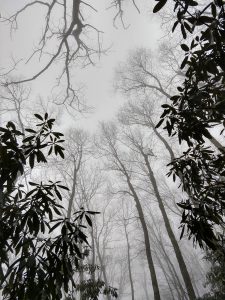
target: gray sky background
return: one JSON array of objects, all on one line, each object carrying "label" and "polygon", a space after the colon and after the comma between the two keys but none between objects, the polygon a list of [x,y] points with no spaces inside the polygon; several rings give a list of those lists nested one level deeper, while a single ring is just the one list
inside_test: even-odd
[{"label": "gray sky background", "polygon": [[[84,96],[88,105],[94,107],[94,112],[90,115],[84,118],[78,114],[74,114],[74,118],[64,113],[61,116],[61,121],[68,126],[81,126],[92,131],[96,128],[98,121],[107,120],[113,117],[118,108],[124,101],[121,96],[117,95],[113,92],[113,83],[114,71],[119,62],[125,60],[131,51],[139,47],[151,48],[154,52],[161,35],[160,26],[156,16],[151,13],[152,7],[146,5],[146,1],[140,0],[136,2],[141,12],[140,15],[132,4],[127,3],[124,19],[125,25],[129,25],[128,29],[124,29],[119,21],[117,22],[118,28],[113,27],[113,18],[116,10],[108,9],[110,1],[98,0],[95,6],[98,10],[98,13],[90,12],[90,23],[95,25],[96,27],[104,32],[103,39],[103,47],[111,46],[106,55],[103,54],[95,66],[91,66],[81,69],[74,64],[73,77],[74,82],[78,82],[85,85]],[[28,77],[34,74],[34,70],[38,70],[40,67],[38,60],[34,60],[24,66],[24,63],[32,51],[42,31],[43,23],[42,12],[37,5],[30,8],[18,18],[18,30],[10,36],[9,25],[2,23],[0,27],[1,44],[0,53],[0,68],[8,69],[12,61],[12,57],[16,60],[23,58],[14,74],[23,77]],[[47,100],[51,95],[58,66],[54,66],[49,69],[40,77],[31,83],[32,91],[31,97],[34,99],[39,96]],[[30,1],[18,0],[0,0],[1,16],[8,16]]]}]

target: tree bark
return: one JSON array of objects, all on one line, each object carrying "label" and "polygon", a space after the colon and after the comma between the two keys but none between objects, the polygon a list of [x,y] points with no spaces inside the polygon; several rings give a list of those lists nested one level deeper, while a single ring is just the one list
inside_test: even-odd
[{"label": "tree bark", "polygon": [[160,140],[162,142],[169,153],[171,161],[175,159],[175,156],[173,151],[171,147],[167,141],[158,131],[155,127],[154,123],[151,121],[150,120],[151,126],[155,134]]},{"label": "tree bark", "polygon": [[156,253],[156,257],[160,266],[162,270],[168,286],[170,291],[171,297],[172,295],[172,300],[175,300],[173,292],[170,281],[170,279],[161,260],[158,254],[157,253],[156,251],[155,255]]},{"label": "tree bark", "polygon": [[[161,238],[155,232],[154,228],[152,227],[151,226],[151,231],[160,247],[159,246],[159,250],[164,258],[173,281],[173,284],[177,292],[179,300],[187,300],[187,296],[179,277],[173,263],[172,262],[165,248]],[[156,228],[156,226],[154,216],[151,215],[152,220]]]},{"label": "tree bark", "polygon": [[127,257],[128,265],[129,277],[131,289],[131,299],[133,300],[135,299],[134,294],[134,287],[132,275],[131,266],[130,251],[130,247],[128,234],[127,229],[127,224],[124,223],[124,227],[126,239],[127,245]]},{"label": "tree bark", "polygon": [[[94,268],[95,268],[95,243],[94,238],[93,227],[91,227],[91,234],[92,250],[92,261],[91,263]],[[91,278],[94,283],[96,279],[95,276],[95,269],[93,269],[91,273]]]},{"label": "tree bark", "polygon": [[142,150],[142,154],[144,157],[145,163],[147,167],[149,179],[152,184],[156,198],[158,202],[159,207],[162,214],[166,229],[171,242],[173,246],[174,250],[180,269],[187,291],[190,300],[192,300],[196,299],[196,297],[194,289],[192,284],[191,279],[189,274],[179,246],[172,229],[165,209],[162,198],[161,198],[153,171],[151,168],[148,158],[148,154],[147,156]]},{"label": "tree bark", "polygon": [[[97,253],[99,260],[100,266],[102,271],[103,277],[105,284],[106,287],[108,287],[108,282],[105,268],[105,264],[104,266],[102,255],[101,255],[98,242],[96,240],[96,247]],[[111,300],[111,298],[109,294],[106,294],[106,296],[107,300]]]},{"label": "tree bark", "polygon": [[149,298],[147,287],[146,280],[146,276],[144,266],[143,268],[144,282],[144,288],[146,300],[150,299]]},{"label": "tree bark", "polygon": [[102,128],[109,148],[110,150],[106,152],[109,153],[110,151],[110,154],[113,158],[113,165],[112,169],[116,170],[123,174],[125,178],[130,192],[129,194],[131,195],[135,202],[138,214],[143,232],[144,237],[145,249],[148,265],[151,278],[154,296],[154,300],[160,300],[160,294],[159,289],[158,282],[155,269],[151,251],[150,242],[147,225],[145,219],[141,204],[140,203],[139,198],[131,182],[131,180],[127,170],[124,164],[119,157],[115,143],[114,137],[113,135],[113,139],[111,135],[111,131],[107,130],[107,128],[103,126]]},{"label": "tree bark", "polygon": [[74,200],[76,187],[77,181],[77,171],[78,171],[76,166],[76,162],[74,160],[74,166],[73,179],[73,183],[71,191],[71,194],[69,200],[67,214],[67,218],[70,220],[72,212],[72,205]]},{"label": "tree bark", "polygon": [[159,290],[157,277],[156,274],[150,245],[150,241],[147,226],[145,220],[144,214],[139,199],[133,186],[127,173],[127,171],[124,175],[126,176],[127,182],[133,196],[135,202],[139,217],[143,232],[144,236],[145,248],[148,264],[153,287],[154,297],[155,300],[160,300],[160,294]]}]

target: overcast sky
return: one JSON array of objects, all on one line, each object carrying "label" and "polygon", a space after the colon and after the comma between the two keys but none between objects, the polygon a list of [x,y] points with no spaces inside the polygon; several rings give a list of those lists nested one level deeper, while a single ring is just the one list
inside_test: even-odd
[{"label": "overcast sky", "polygon": [[[72,118],[63,114],[62,122],[66,116],[67,126],[81,126],[92,130],[96,128],[98,121],[105,120],[112,118],[118,108],[124,101],[121,96],[117,95],[113,92],[113,80],[115,67],[122,61],[126,59],[130,52],[138,47],[150,48],[154,51],[160,38],[161,34],[159,23],[157,19],[151,12],[151,7],[147,6],[146,1],[139,0],[137,3],[141,11],[140,15],[133,6],[127,5],[124,17],[124,21],[128,28],[124,29],[119,21],[117,22],[118,28],[113,27],[113,17],[116,11],[107,8],[110,1],[98,0],[97,14],[90,14],[91,23],[104,32],[103,39],[103,47],[110,47],[106,54],[102,54],[99,61],[95,61],[95,66],[90,66],[80,70],[75,64],[73,72],[73,80],[85,85],[84,94],[85,99],[88,105],[94,107],[94,112],[85,118],[77,114]],[[32,75],[35,69],[39,68],[39,62],[35,61],[24,66],[24,61],[28,58],[38,39],[42,30],[43,24],[42,13],[37,6],[26,11],[18,20],[18,30],[10,37],[9,26],[2,23],[0,27],[1,42],[0,55],[0,66],[6,70],[11,65],[12,57],[16,60],[23,58],[23,61],[18,66],[15,74],[22,77]],[[51,95],[54,84],[56,67],[52,67],[45,74],[32,83],[32,100],[41,95],[46,100]],[[0,0],[1,12],[1,16],[8,16],[29,1],[19,0]]]}]

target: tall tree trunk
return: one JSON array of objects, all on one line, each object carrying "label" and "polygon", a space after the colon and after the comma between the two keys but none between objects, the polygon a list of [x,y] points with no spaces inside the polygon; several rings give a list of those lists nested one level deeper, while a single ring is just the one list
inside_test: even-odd
[{"label": "tall tree trunk", "polygon": [[159,290],[157,277],[156,274],[150,245],[150,241],[147,226],[145,220],[144,214],[139,199],[133,186],[127,173],[127,171],[125,174],[127,181],[129,187],[134,199],[139,217],[143,232],[144,236],[145,248],[148,264],[151,278],[154,295],[154,299],[156,300],[160,300],[160,294]]},{"label": "tall tree trunk", "polygon": [[[95,242],[93,226],[92,224],[90,232],[91,238],[91,243],[92,255],[90,261],[90,265],[94,267],[93,268],[91,271],[91,279],[94,283],[96,281],[95,274],[95,261],[96,257],[95,248]],[[90,209],[88,201],[86,201],[86,205],[88,210],[90,211],[92,209]]]},{"label": "tall tree trunk", "polygon": [[135,299],[134,294],[134,287],[132,275],[131,266],[130,251],[130,247],[128,234],[127,230],[127,226],[124,222],[124,227],[126,239],[127,245],[127,255],[128,267],[129,277],[131,289],[131,299],[133,300]]},{"label": "tall tree trunk", "polygon": [[171,297],[172,295],[172,300],[175,300],[173,292],[170,281],[170,279],[162,262],[161,259],[157,253],[157,251],[155,254],[159,264],[162,270],[168,286],[170,291]]},{"label": "tall tree trunk", "polygon": [[67,214],[67,218],[70,220],[72,212],[72,205],[74,200],[76,187],[77,181],[77,171],[78,171],[76,166],[76,162],[74,160],[74,165],[73,178],[73,182],[70,196],[68,206]]},{"label": "tall tree trunk", "polygon": [[148,230],[145,219],[141,204],[140,203],[139,198],[131,182],[130,177],[126,168],[122,161],[121,161],[116,148],[115,145],[111,139],[107,130],[103,127],[104,132],[106,139],[107,137],[107,142],[110,149],[111,154],[116,161],[114,167],[116,167],[116,170],[123,174],[126,179],[128,187],[133,198],[135,202],[138,214],[142,228],[144,237],[145,249],[150,275],[151,277],[154,296],[154,300],[161,300],[160,295],[157,277],[152,256],[149,237]]},{"label": "tall tree trunk", "polygon": [[[154,228],[151,225],[150,230],[151,228],[151,232],[154,236],[156,240],[159,245],[159,250],[164,258],[167,266],[172,278],[173,284],[176,290],[178,295],[178,299],[181,300],[187,299],[186,292],[183,287],[180,281],[179,277],[173,264],[167,252],[161,239],[155,232]],[[151,215],[154,225],[155,225],[155,220],[153,216]]]},{"label": "tall tree trunk", "polygon": [[91,235],[92,251],[92,259],[91,263],[94,269],[91,272],[91,278],[94,283],[96,279],[95,278],[95,245],[94,236],[93,227],[91,227]]},{"label": "tall tree trunk", "polygon": [[165,259],[167,265],[173,279],[175,289],[176,289],[178,296],[178,297],[180,300],[187,299],[186,293],[181,283],[174,266],[172,262],[171,261],[169,256],[165,250],[164,248],[163,251],[163,252]]},{"label": "tall tree trunk", "polygon": [[[80,286],[82,286],[84,282],[84,278],[83,265],[83,260],[80,261],[79,276],[79,282]],[[84,299],[82,291],[80,291],[80,300],[84,300]],[[80,252],[82,252],[82,245],[78,248],[80,248]]]},{"label": "tall tree trunk", "polygon": [[[105,286],[108,287],[108,283],[107,276],[106,272],[105,267],[102,256],[100,252],[98,241],[96,239],[96,247],[97,253],[99,260],[100,265],[103,276],[104,282],[105,282]],[[109,294],[106,295],[107,300],[111,300],[111,298]]]},{"label": "tall tree trunk", "polygon": [[156,198],[158,202],[159,207],[162,214],[166,229],[169,237],[174,249],[175,253],[180,269],[187,291],[190,300],[192,300],[196,299],[196,297],[194,289],[192,284],[191,279],[189,274],[179,246],[172,229],[169,220],[164,206],[163,201],[160,195],[156,181],[153,171],[151,168],[148,158],[148,155],[146,154],[142,151],[142,154],[144,158],[146,166],[147,166],[149,179],[152,184]]},{"label": "tall tree trunk", "polygon": [[[153,124],[152,119],[150,122],[154,132],[159,139],[164,145],[168,152],[170,156],[171,161],[173,161],[175,159],[175,155],[171,147],[167,141],[158,131],[155,127],[154,122]],[[186,190],[185,190],[193,204],[195,206],[196,204],[193,198],[192,193],[188,186],[187,185]],[[181,181],[182,183],[183,181],[183,175],[180,171],[178,174],[178,175]]]},{"label": "tall tree trunk", "polygon": [[155,127],[154,123],[152,121],[150,122],[153,130],[155,134],[164,145],[167,150],[169,153],[171,161],[175,159],[175,155],[171,147],[167,141],[158,131]]},{"label": "tall tree trunk", "polygon": [[150,299],[149,298],[147,287],[146,280],[146,275],[145,270],[143,265],[143,269],[144,281],[144,288],[146,300]]},{"label": "tall tree trunk", "polygon": [[[187,300],[187,293],[184,289],[176,270],[164,246],[161,236],[157,235],[154,228],[152,226],[151,228],[151,233],[153,234],[159,245],[160,246],[159,249],[161,252],[161,253],[165,259],[167,266],[173,279],[174,285],[177,291],[179,299],[183,299]],[[151,214],[151,218],[156,229],[156,224],[154,216],[150,213]]]},{"label": "tall tree trunk", "polygon": [[[75,158],[74,161],[74,165],[73,178],[73,182],[70,196],[68,205],[67,216],[67,217],[70,221],[72,212],[72,206],[75,196],[77,181],[77,173],[79,169],[80,165],[81,158],[80,160],[77,168]],[[81,258],[80,262],[79,275],[79,283],[81,286],[84,280],[83,266],[83,262]],[[84,299],[83,298],[82,291],[80,291],[80,300]],[[81,254],[82,252],[82,245],[80,245],[79,247],[80,249]]]}]

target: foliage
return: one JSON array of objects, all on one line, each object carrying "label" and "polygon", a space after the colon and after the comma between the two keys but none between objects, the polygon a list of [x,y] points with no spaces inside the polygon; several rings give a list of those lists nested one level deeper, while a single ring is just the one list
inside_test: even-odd
[{"label": "foliage", "polygon": [[225,295],[225,263],[223,255],[220,251],[208,251],[208,252],[205,258],[211,263],[211,266],[209,271],[206,276],[207,280],[206,284],[210,286],[211,288],[211,292],[214,296],[207,296],[210,297],[205,299],[224,299]]},{"label": "foliage", "polygon": [[[188,150],[180,157],[171,162],[169,175],[173,175],[174,181],[177,176],[181,179],[183,188],[188,194],[188,199],[179,204],[184,210],[181,222],[182,236],[186,227],[189,235],[203,247],[204,243],[212,249],[217,249],[220,238],[216,231],[217,226],[223,223],[224,210],[225,206],[224,198],[225,194],[225,162],[224,158],[225,148],[212,135],[214,127],[219,129],[221,139],[224,131],[225,103],[225,20],[224,1],[218,0],[202,3],[192,0],[174,0],[174,12],[176,12],[176,19],[172,31],[179,25],[184,39],[190,34],[192,38],[189,45],[182,43],[181,47],[186,54],[180,68],[186,70],[185,79],[182,85],[177,87],[178,93],[170,98],[171,103],[163,105],[164,111],[159,122],[158,127],[164,122],[169,136],[177,135],[180,143],[187,142]],[[166,4],[167,0],[158,0],[153,12],[159,11]],[[214,148],[208,146],[207,140],[214,144]]]},{"label": "foliage", "polygon": [[199,300],[223,300],[225,297],[225,265],[224,256],[222,252],[218,250],[216,251],[207,251],[205,258],[207,260],[211,263],[211,267],[206,276],[207,282],[206,280],[206,285],[210,287],[210,293],[208,293],[202,296]]},{"label": "foliage", "polygon": [[101,292],[104,295],[111,294],[112,296],[117,298],[117,293],[115,288],[108,286],[106,286],[104,282],[101,280],[96,280],[94,281],[90,279],[84,281],[79,285],[77,285],[77,289],[81,291],[82,293],[82,300],[87,300],[89,299],[94,300],[98,300],[98,296]]},{"label": "foliage", "polygon": [[62,299],[62,289],[68,294],[72,288],[77,288],[74,279],[74,274],[79,268],[80,262],[85,256],[80,249],[79,245],[84,244],[88,245],[87,237],[84,231],[86,226],[82,224],[84,217],[91,226],[90,216],[97,213],[83,210],[75,212],[71,220],[64,218],[62,213],[63,207],[59,202],[63,202],[61,190],[67,188],[58,181],[45,183],[29,182],[27,188],[23,185],[18,183],[19,178],[25,173],[24,169],[26,165],[32,169],[38,163],[47,163],[46,157],[52,153],[64,157],[62,143],[62,134],[53,130],[54,119],[49,118],[47,113],[44,117],[37,114],[35,116],[40,122],[36,125],[37,129],[26,129],[30,136],[24,137],[12,122],[8,122],[5,128],[0,127],[0,225],[1,229],[0,238],[0,277],[3,299],[15,300],[36,299]]}]

